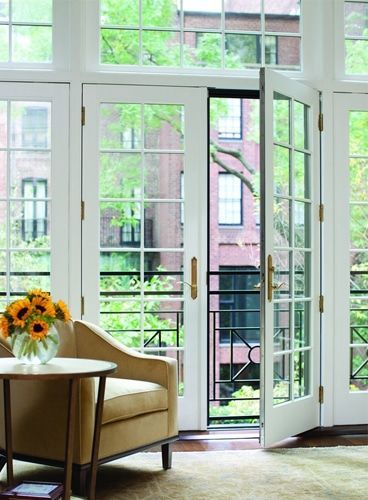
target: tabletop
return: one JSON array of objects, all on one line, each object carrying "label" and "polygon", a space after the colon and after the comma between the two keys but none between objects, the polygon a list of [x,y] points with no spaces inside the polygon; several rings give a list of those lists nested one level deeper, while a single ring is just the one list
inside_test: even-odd
[{"label": "tabletop", "polygon": [[116,372],[117,368],[116,364],[112,362],[99,360],[78,358],[59,358],[55,357],[46,364],[33,365],[29,364],[25,364],[15,358],[0,358],[0,379],[25,379],[29,380],[36,379],[50,380],[55,379],[65,379],[91,377],[105,376],[112,373]]}]

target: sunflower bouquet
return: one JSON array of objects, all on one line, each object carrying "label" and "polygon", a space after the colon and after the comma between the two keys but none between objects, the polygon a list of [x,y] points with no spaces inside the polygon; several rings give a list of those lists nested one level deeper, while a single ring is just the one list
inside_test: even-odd
[{"label": "sunflower bouquet", "polygon": [[0,317],[0,334],[9,341],[12,349],[15,356],[26,362],[36,362],[45,363],[55,355],[57,351],[59,343],[59,337],[56,329],[54,325],[57,320],[65,322],[71,319],[70,313],[65,303],[62,301],[53,302],[49,293],[38,289],[28,291],[24,298],[14,301],[8,305],[3,313]]}]

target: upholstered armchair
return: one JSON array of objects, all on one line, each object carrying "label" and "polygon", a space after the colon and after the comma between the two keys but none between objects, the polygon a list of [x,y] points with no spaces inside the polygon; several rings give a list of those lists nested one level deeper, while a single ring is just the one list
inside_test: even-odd
[{"label": "upholstered armchair", "polygon": [[[153,446],[161,445],[163,469],[171,468],[171,456],[170,443],[177,438],[177,382],[176,361],[170,358],[144,355],[123,346],[99,327],[83,321],[71,321],[58,327],[61,341],[58,356],[107,360],[115,362],[118,367],[117,372],[107,378],[103,411],[98,464],[102,464]],[[59,466],[63,467],[67,414],[68,386],[66,381],[11,381],[13,443],[14,457],[22,460]],[[77,407],[77,424],[75,436],[73,464],[73,492],[84,495],[90,462],[94,424],[94,414],[99,380],[91,378],[80,380]],[[3,409],[0,403],[0,449],[5,450]],[[3,339],[0,343],[0,358],[13,356]],[[6,463],[2,458],[0,467]]]}]

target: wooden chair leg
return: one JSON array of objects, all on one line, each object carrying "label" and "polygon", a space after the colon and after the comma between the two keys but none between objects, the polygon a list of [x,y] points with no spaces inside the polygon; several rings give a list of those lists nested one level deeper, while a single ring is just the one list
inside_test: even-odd
[{"label": "wooden chair leg", "polygon": [[170,442],[165,444],[161,445],[162,457],[162,468],[166,470],[171,468],[172,466],[172,450],[170,446]]}]

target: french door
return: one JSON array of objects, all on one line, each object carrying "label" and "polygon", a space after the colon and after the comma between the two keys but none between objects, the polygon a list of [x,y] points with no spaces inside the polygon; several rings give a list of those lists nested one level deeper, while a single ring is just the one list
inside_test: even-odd
[{"label": "french door", "polygon": [[368,220],[368,153],[367,138],[368,116],[368,95],[336,94],[334,98],[334,112],[338,118],[335,122],[335,195],[337,200],[335,208],[335,223],[338,229],[335,233],[335,262],[337,271],[334,284],[336,305],[335,312],[334,414],[334,425],[353,424],[366,424],[368,420],[368,234],[367,230]]},{"label": "french door", "polygon": [[261,442],[265,446],[319,425],[319,403],[318,399],[320,352],[319,345],[319,287],[318,196],[319,162],[318,115],[319,97],[317,91],[287,79],[277,73],[261,69],[261,157],[263,210],[261,215],[262,239],[262,296],[264,307],[261,332],[262,393],[261,406]]},{"label": "french door", "polygon": [[206,329],[206,295],[203,290],[205,286],[206,230],[206,190],[201,189],[205,182],[207,156],[206,91],[202,89],[85,85],[83,96],[86,121],[83,130],[83,197],[85,218],[83,224],[83,267],[82,282],[84,302],[84,319],[98,323],[125,345],[145,353],[175,357],[178,362],[179,388],[179,429],[198,429],[204,427],[206,420]]}]

